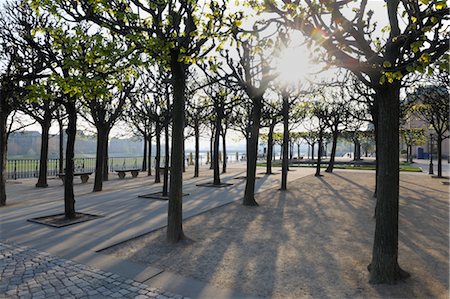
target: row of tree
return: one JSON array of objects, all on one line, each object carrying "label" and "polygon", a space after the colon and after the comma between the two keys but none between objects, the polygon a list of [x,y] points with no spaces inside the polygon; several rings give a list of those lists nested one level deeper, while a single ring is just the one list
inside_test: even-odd
[{"label": "row of tree", "polygon": [[[229,3],[219,1],[165,0],[161,1],[17,0],[6,7],[0,18],[0,51],[2,58],[0,97],[0,160],[0,197],[2,206],[6,203],[4,169],[6,158],[8,119],[20,103],[52,113],[63,108],[67,121],[65,200],[65,214],[68,219],[76,217],[73,189],[73,160],[78,111],[97,128],[97,153],[107,158],[107,140],[112,127],[123,113],[129,116],[135,128],[150,143],[155,134],[158,151],[161,131],[165,134],[166,153],[171,151],[170,160],[166,154],[163,192],[169,195],[167,237],[168,242],[177,242],[184,238],[182,226],[182,206],[185,133],[190,126],[198,144],[201,123],[206,113],[212,131],[211,140],[215,184],[220,184],[218,150],[221,135],[224,141],[228,127],[238,122],[247,142],[247,171],[243,205],[258,206],[255,197],[255,182],[260,130],[266,124],[273,131],[274,123],[283,122],[283,156],[282,189],[287,187],[288,152],[290,117],[293,112],[304,118],[305,108],[294,109],[297,98],[314,92],[300,87],[281,84],[274,88],[279,73],[273,65],[274,59],[288,46],[292,31],[299,32],[327,65],[347,69],[352,75],[352,87],[357,93],[352,99],[364,107],[373,122],[377,156],[376,225],[372,261],[369,267],[371,281],[375,283],[392,283],[407,275],[398,264],[399,156],[400,93],[407,75],[417,71],[431,73],[448,66],[449,32],[447,26],[449,11],[445,1],[387,1],[385,9],[387,24],[380,37],[366,1],[310,1],[250,1],[261,17],[249,26],[244,26],[245,15],[239,6],[232,8]],[[348,112],[327,101],[331,98],[345,98],[338,92],[337,96],[315,91],[312,101],[308,101],[316,129],[320,165],[321,149],[326,130],[330,130],[335,141]],[[95,187],[101,190],[102,181],[107,179],[107,160],[99,157],[96,166]],[[281,97],[281,109],[274,113],[270,89],[275,89]],[[39,122],[44,130],[50,117],[44,113]],[[196,175],[198,175],[198,150],[196,150]],[[232,113],[237,113],[237,120],[230,123]],[[132,104],[125,109],[126,101]],[[159,177],[159,166],[155,177]]]}]

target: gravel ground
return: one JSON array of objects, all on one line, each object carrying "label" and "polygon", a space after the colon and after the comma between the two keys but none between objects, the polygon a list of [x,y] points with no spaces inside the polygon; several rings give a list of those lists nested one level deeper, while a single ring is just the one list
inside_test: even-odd
[{"label": "gravel ground", "polygon": [[184,231],[190,239],[175,246],[166,245],[164,229],[114,247],[104,252],[137,262],[148,264],[213,284],[219,287],[232,288],[247,294],[275,298],[449,298],[449,189],[439,181],[422,174],[401,174],[401,190],[399,262],[403,269],[411,273],[411,278],[395,285],[372,285],[368,283],[367,265],[370,261],[375,222],[373,218],[374,200],[371,196],[374,184],[374,174],[370,172],[337,171],[319,178],[311,176],[290,183],[288,192],[283,193],[275,189],[257,195],[258,207],[245,207],[236,202],[194,217],[184,222]]}]

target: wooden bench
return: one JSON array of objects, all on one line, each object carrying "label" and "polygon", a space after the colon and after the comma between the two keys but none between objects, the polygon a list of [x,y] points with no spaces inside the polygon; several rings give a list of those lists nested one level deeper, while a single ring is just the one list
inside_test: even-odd
[{"label": "wooden bench", "polygon": [[133,178],[137,177],[141,169],[123,169],[119,170],[115,170],[115,172],[117,172],[120,179],[121,179],[125,178],[126,174],[126,172],[131,172],[131,174]]},{"label": "wooden bench", "polygon": [[[74,177],[76,176],[80,176],[82,183],[87,183],[88,180],[90,175],[92,175],[93,172],[79,172],[77,173],[73,173]],[[58,176],[63,182],[64,184],[65,178],[65,173],[59,173]]]}]

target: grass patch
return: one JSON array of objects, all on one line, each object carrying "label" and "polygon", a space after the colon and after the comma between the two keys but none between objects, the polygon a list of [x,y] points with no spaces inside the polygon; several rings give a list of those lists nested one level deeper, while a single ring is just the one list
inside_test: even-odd
[{"label": "grass patch", "polygon": [[[376,170],[375,166],[367,165],[336,165],[335,164],[334,169],[341,169],[360,170]],[[418,167],[411,166],[410,164],[406,163],[401,163],[400,166],[400,171],[405,172],[422,172],[422,170]],[[288,166],[291,167],[298,167],[309,168],[313,168],[317,167],[315,165],[305,164],[296,164],[292,165],[292,164]],[[267,163],[258,163],[257,166],[260,166],[265,167]],[[327,165],[321,165],[321,168],[327,168]],[[273,165],[275,167],[280,166],[282,165]]]}]

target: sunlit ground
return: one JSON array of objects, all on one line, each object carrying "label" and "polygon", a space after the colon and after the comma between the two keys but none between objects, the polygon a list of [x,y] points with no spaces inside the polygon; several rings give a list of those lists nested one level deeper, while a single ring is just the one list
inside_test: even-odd
[{"label": "sunlit ground", "polygon": [[204,281],[222,288],[232,288],[248,294],[277,298],[353,298],[357,297],[374,298],[448,298],[449,236],[449,213],[448,188],[438,180],[434,180],[423,174],[401,174],[401,191],[399,261],[401,266],[412,274],[408,280],[392,286],[386,285],[373,286],[368,283],[367,265],[370,261],[375,222],[373,218],[374,202],[372,197],[374,182],[373,172],[336,171],[321,178],[310,176],[288,184],[289,192],[283,193],[275,189],[257,195],[258,208],[247,208],[237,202],[192,218],[183,223],[185,232],[194,241],[183,245],[167,246],[163,230],[129,242],[109,251],[109,253]]}]

